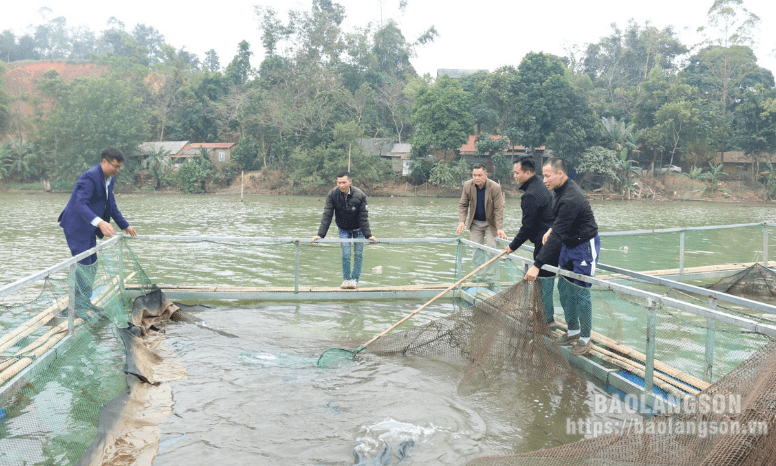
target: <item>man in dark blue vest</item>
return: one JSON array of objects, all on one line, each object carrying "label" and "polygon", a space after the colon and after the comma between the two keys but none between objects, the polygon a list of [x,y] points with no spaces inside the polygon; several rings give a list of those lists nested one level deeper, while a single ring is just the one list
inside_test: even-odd
[{"label": "man in dark blue vest", "polygon": [[[115,231],[109,222],[114,219],[119,228],[132,236],[138,235],[122,215],[116,204],[114,196],[114,178],[123,167],[124,159],[122,152],[116,147],[107,147],[101,151],[101,162],[83,173],[79,178],[68,202],[58,219],[60,225],[63,229],[69,247],[73,256],[95,247],[97,238],[114,236]],[[76,310],[87,310],[97,308],[91,302],[92,289],[96,268],[96,253],[79,262],[76,274],[75,301]]]}]

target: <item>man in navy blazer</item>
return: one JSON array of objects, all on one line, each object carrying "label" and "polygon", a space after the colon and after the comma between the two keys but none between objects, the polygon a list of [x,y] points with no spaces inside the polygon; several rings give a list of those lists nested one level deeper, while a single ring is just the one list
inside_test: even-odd
[{"label": "man in navy blazer", "polygon": [[[116,147],[106,147],[101,153],[101,162],[83,173],[79,178],[68,202],[58,219],[60,225],[63,229],[69,248],[74,256],[96,246],[97,237],[111,237],[115,232],[109,221],[114,219],[119,228],[132,236],[138,235],[118,210],[113,193],[114,187],[114,178],[123,167],[124,159],[122,152]],[[93,254],[79,262],[76,291],[76,309],[89,309],[94,307],[91,303],[92,285],[97,266],[88,267],[95,263],[97,256]]]}]

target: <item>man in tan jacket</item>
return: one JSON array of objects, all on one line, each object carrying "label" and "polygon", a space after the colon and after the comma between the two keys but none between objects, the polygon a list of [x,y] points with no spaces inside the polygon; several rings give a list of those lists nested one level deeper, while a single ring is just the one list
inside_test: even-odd
[{"label": "man in tan jacket", "polygon": [[[469,228],[471,241],[491,247],[496,249],[495,236],[507,240],[507,236],[503,229],[503,222],[504,202],[500,185],[496,182],[488,179],[488,175],[485,165],[478,163],[473,166],[472,173],[472,179],[464,183],[462,194],[459,204],[459,223],[455,233],[460,234],[465,228]],[[493,271],[489,266],[484,274],[489,285],[493,280]],[[476,265],[486,262],[484,254],[475,254],[474,259]]]}]

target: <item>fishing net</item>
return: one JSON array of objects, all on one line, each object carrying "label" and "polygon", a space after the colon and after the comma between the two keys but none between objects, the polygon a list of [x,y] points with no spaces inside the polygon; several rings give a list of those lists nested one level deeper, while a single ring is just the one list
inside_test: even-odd
[{"label": "fishing net", "polygon": [[708,286],[710,289],[721,292],[741,296],[776,296],[776,272],[758,263],[756,263],[729,277],[726,277],[713,284]]},{"label": "fishing net", "polygon": [[[172,395],[168,382],[186,376],[183,368],[176,364],[156,332],[161,321],[172,314],[169,301],[156,292],[127,245],[104,249],[93,264],[79,264],[68,274],[49,277],[35,296],[30,289],[5,297],[0,312],[0,354],[0,465],[44,465],[151,464],[158,448],[159,434],[158,422],[171,413]],[[126,291],[127,286],[151,294],[151,298],[137,301],[134,310]],[[67,309],[72,301],[74,308],[73,330],[70,334]]]},{"label": "fishing net", "polygon": [[480,458],[469,462],[467,466],[528,466],[583,465],[624,466],[647,465],[653,466],[738,465],[764,465],[776,462],[776,365],[776,343],[772,342],[761,349],[727,375],[706,389],[694,399],[686,401],[674,409],[613,433],[554,448],[511,456]]},{"label": "fishing net", "polygon": [[485,300],[479,300],[469,307],[465,307],[446,317],[432,321],[414,328],[387,334],[367,347],[365,353],[385,355],[396,354],[421,356],[466,364],[465,373],[458,387],[459,394],[468,394],[480,391],[498,392],[519,377],[523,378],[565,376],[570,374],[568,361],[550,334],[541,300],[541,288],[536,282],[521,281]]}]

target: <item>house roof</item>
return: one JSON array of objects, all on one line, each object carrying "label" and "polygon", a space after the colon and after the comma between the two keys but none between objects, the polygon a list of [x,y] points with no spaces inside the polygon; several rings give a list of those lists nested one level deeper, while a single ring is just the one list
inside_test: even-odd
[{"label": "house roof", "polygon": [[[724,154],[724,163],[734,163],[751,164],[754,160],[751,154],[747,155],[742,151],[725,151]],[[757,157],[758,162],[772,161],[776,160],[776,154],[764,153],[760,153]]]},{"label": "house roof", "polygon": [[[458,150],[462,154],[477,154],[476,142],[478,135],[470,135],[468,141]],[[509,150],[516,151],[525,151],[526,149],[524,146],[515,144],[509,145]],[[490,138],[494,140],[502,138],[503,136],[494,135],[490,135]],[[545,145],[540,147],[537,147],[534,149],[544,151],[545,149]]]},{"label": "house roof", "polygon": [[358,138],[357,142],[363,146],[367,154],[367,155],[380,156],[388,155],[392,148],[393,142],[387,138]]},{"label": "house roof", "polygon": [[389,155],[403,155],[411,153],[412,149],[412,145],[408,143],[395,143],[391,149]]},{"label": "house roof", "polygon": [[182,150],[176,157],[195,157],[200,155],[203,148],[209,151],[217,149],[230,149],[237,144],[235,143],[192,143],[185,146]]},{"label": "house roof", "polygon": [[175,155],[182,151],[182,150],[188,143],[188,141],[163,141],[159,142],[143,142],[138,147],[138,151],[139,155],[151,155],[159,153],[160,151],[171,155]]}]

